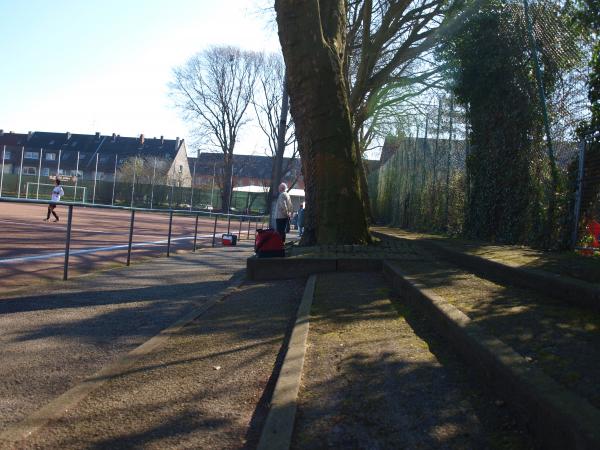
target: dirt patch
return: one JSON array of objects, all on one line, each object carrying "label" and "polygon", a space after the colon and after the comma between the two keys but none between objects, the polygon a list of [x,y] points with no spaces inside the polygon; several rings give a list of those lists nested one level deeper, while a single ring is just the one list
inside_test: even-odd
[{"label": "dirt patch", "polygon": [[583,256],[572,252],[548,252],[534,249],[525,246],[507,245],[495,245],[488,243],[455,238],[439,235],[423,233],[418,233],[392,228],[381,227],[372,229],[389,235],[416,241],[423,240],[432,240],[454,250],[481,257],[506,264],[511,266],[546,271],[600,285],[600,258]]},{"label": "dirt patch", "polygon": [[64,449],[87,448],[101,449],[136,448],[159,449],[182,448],[255,448],[267,411],[267,403],[274,380],[273,373],[281,359],[283,339],[290,330],[304,287],[303,279],[263,283],[248,283],[169,339],[165,346],[145,357],[123,375],[109,381],[61,419],[52,423],[29,441],[24,448]]},{"label": "dirt patch", "polygon": [[538,366],[558,382],[587,399],[596,407],[600,407],[600,325],[600,314],[541,295],[532,290],[497,284],[441,261],[411,262],[398,264],[402,271],[443,297],[484,328],[520,353],[529,362]]},{"label": "dirt patch", "polygon": [[470,371],[431,334],[423,319],[397,299],[392,304],[389,290],[381,274],[338,273],[319,276],[311,317],[309,340],[292,446],[296,449],[327,448],[512,448],[528,448],[532,445],[528,437],[519,429],[502,403],[484,391],[477,381],[469,376]]}]

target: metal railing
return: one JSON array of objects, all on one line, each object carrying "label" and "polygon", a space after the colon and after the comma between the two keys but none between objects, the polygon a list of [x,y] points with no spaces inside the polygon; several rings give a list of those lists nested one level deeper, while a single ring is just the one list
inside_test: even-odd
[{"label": "metal railing", "polygon": [[169,214],[166,257],[170,257],[173,219],[174,215],[190,217],[195,217],[192,252],[196,252],[198,239],[198,222],[200,217],[214,218],[211,247],[215,247],[216,243],[217,227],[220,220],[227,219],[227,234],[231,234],[232,220],[235,222],[239,221],[239,228],[237,234],[237,240],[242,241],[242,230],[243,222],[248,221],[247,239],[250,239],[251,225],[255,223],[254,230],[262,228],[266,220],[268,224],[268,216],[245,215],[229,214],[216,212],[194,211],[179,209],[168,209],[142,208],[94,204],[75,202],[54,202],[45,200],[22,199],[10,197],[0,197],[0,202],[20,204],[31,204],[46,205],[53,204],[59,206],[64,206],[68,208],[68,213],[65,242],[63,280],[68,280],[69,262],[72,230],[73,212],[75,208],[117,210],[130,211],[126,266],[130,266],[134,234],[136,212],[163,214]]}]

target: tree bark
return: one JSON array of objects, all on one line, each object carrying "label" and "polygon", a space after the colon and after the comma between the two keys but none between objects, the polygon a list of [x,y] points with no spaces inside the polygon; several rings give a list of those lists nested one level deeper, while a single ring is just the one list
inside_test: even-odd
[{"label": "tree bark", "polygon": [[280,40],[286,65],[289,94],[303,165],[307,193],[306,232],[305,242],[322,244],[337,243],[365,243],[370,241],[364,205],[362,199],[357,143],[354,135],[343,67],[345,40],[345,2],[341,0],[276,0],[275,4]]}]

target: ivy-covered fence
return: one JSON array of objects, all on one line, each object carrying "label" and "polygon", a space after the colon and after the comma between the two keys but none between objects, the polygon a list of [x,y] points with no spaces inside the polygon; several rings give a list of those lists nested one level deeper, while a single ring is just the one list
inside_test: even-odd
[{"label": "ivy-covered fence", "polygon": [[371,175],[369,180],[374,216],[378,222],[415,230],[462,232],[464,224],[464,206],[466,194],[465,165],[468,148],[464,136],[464,117],[454,111],[451,121],[448,112],[443,117],[436,108],[432,108],[427,115],[416,119],[406,135],[399,137],[388,137],[384,143],[383,156],[385,160],[379,170]]},{"label": "ivy-covered fence", "polygon": [[[440,45],[436,58],[446,64],[445,80],[440,91],[425,93],[414,106],[410,124],[386,139],[381,168],[370,176],[370,193],[374,221],[417,230],[445,232],[493,242],[528,244],[545,248],[562,248],[573,244],[573,230],[582,232],[586,224],[576,221],[577,192],[586,193],[595,179],[586,175],[582,181],[587,190],[578,189],[578,144],[583,138],[582,130],[587,126],[599,130],[596,111],[598,103],[594,88],[597,79],[598,53],[593,49],[599,35],[578,27],[572,4],[545,0],[488,0],[482,3],[478,13],[467,17],[462,27]],[[586,220],[598,220],[594,207],[584,206],[597,203],[597,197],[584,197],[582,206],[587,212]]]},{"label": "ivy-covered fence", "polygon": [[[417,231],[440,232],[506,243],[526,243],[539,246],[547,246],[544,242],[550,183],[550,173],[545,155],[543,141],[529,141],[528,148],[520,147],[517,151],[528,152],[527,165],[519,164],[508,145],[500,150],[502,154],[496,157],[483,147],[472,145],[465,110],[455,106],[450,96],[438,100],[421,115],[415,117],[403,136],[386,138],[382,152],[382,165],[368,177],[374,222]],[[577,175],[578,141],[562,141],[552,143],[557,160],[559,177],[558,210],[551,223],[553,243],[549,247],[563,247],[568,245],[571,234]],[[495,234],[484,234],[489,230],[495,230]],[[495,203],[485,204],[486,198]]]}]

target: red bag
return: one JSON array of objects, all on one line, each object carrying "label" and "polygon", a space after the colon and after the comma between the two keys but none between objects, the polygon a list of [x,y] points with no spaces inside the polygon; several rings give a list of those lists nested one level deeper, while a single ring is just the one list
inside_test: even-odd
[{"label": "red bag", "polygon": [[587,231],[591,234],[593,239],[592,246],[592,247],[599,248],[600,246],[600,223],[594,220],[590,220],[587,225],[586,227]]},{"label": "red bag", "polygon": [[278,232],[270,228],[268,229],[261,229],[257,230],[255,241],[255,252],[258,257],[284,257],[285,255],[284,244]]}]

